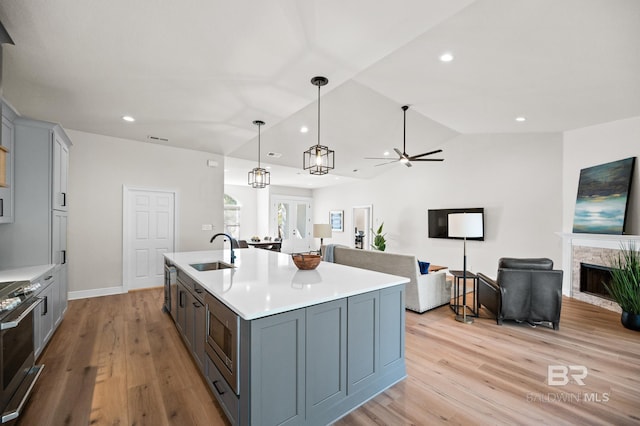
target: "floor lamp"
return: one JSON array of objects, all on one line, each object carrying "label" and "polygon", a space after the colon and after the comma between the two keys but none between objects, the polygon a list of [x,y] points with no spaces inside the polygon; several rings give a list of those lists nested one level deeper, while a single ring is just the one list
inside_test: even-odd
[{"label": "floor lamp", "polygon": [[332,238],[332,229],[330,224],[313,224],[313,234],[314,238],[320,238],[320,249],[318,250],[320,253],[323,243],[323,238]]},{"label": "floor lamp", "polygon": [[466,276],[467,272],[466,255],[466,238],[475,238],[483,236],[483,217],[482,213],[453,213],[448,215],[448,237],[463,238],[464,242],[463,273],[463,315],[456,314],[456,320],[468,324],[473,323],[473,318],[466,317]]}]

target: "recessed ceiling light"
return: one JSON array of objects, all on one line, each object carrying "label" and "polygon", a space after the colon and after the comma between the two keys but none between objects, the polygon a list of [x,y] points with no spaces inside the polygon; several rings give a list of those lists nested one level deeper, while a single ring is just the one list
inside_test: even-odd
[{"label": "recessed ceiling light", "polygon": [[522,116],[518,116],[520,117],[516,117],[515,120],[519,122],[523,122],[526,121],[526,118]]},{"label": "recessed ceiling light", "polygon": [[454,58],[454,57],[451,53],[447,52],[448,53],[444,53],[439,57],[440,61],[445,62],[451,62]]},{"label": "recessed ceiling light", "polygon": [[133,117],[126,115],[122,117],[123,120],[129,122],[133,122],[136,120]]},{"label": "recessed ceiling light", "polygon": [[303,133],[307,133],[309,130],[307,126],[303,126],[300,128],[300,132]]},{"label": "recessed ceiling light", "polygon": [[384,156],[388,156],[390,154],[389,151],[385,151],[383,154]]}]

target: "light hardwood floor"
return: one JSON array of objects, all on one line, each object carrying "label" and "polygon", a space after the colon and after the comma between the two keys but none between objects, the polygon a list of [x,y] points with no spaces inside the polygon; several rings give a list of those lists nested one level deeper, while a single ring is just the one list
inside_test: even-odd
[{"label": "light hardwood floor", "polygon": [[[337,425],[526,424],[615,424],[640,424],[640,333],[627,330],[621,326],[618,314],[565,297],[559,331],[508,322],[500,326],[483,314],[471,326],[457,322],[447,306],[420,315],[407,311],[406,338],[407,378],[340,420]],[[169,316],[161,311],[163,296],[161,288],[127,294],[72,301],[62,324],[39,360],[47,365],[18,425],[223,425],[227,422],[184,346]],[[582,387],[573,382],[563,386],[547,386],[548,365],[585,366],[588,372]]]}]

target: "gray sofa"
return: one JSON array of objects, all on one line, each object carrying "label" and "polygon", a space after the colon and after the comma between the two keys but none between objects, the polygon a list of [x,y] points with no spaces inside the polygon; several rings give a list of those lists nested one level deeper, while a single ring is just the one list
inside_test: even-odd
[{"label": "gray sofa", "polygon": [[[412,255],[406,255],[370,250],[354,249],[335,245],[333,249],[333,259],[334,263],[396,275],[409,278],[410,282],[406,286],[406,293],[405,305],[407,309],[420,313],[449,303],[451,296],[451,283],[446,280],[446,274],[442,272],[431,273],[423,275],[420,274],[416,257]],[[324,246],[322,251],[326,256],[326,250]]]}]

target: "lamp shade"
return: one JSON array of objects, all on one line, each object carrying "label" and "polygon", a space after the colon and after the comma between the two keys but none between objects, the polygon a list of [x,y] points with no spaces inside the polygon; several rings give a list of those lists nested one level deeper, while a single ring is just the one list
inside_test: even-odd
[{"label": "lamp shade", "polygon": [[332,236],[332,232],[331,225],[329,224],[314,224],[313,227],[313,234],[314,238],[331,238]]},{"label": "lamp shade", "polygon": [[452,213],[448,215],[448,236],[456,238],[472,238],[483,237],[483,217],[482,213]]}]

